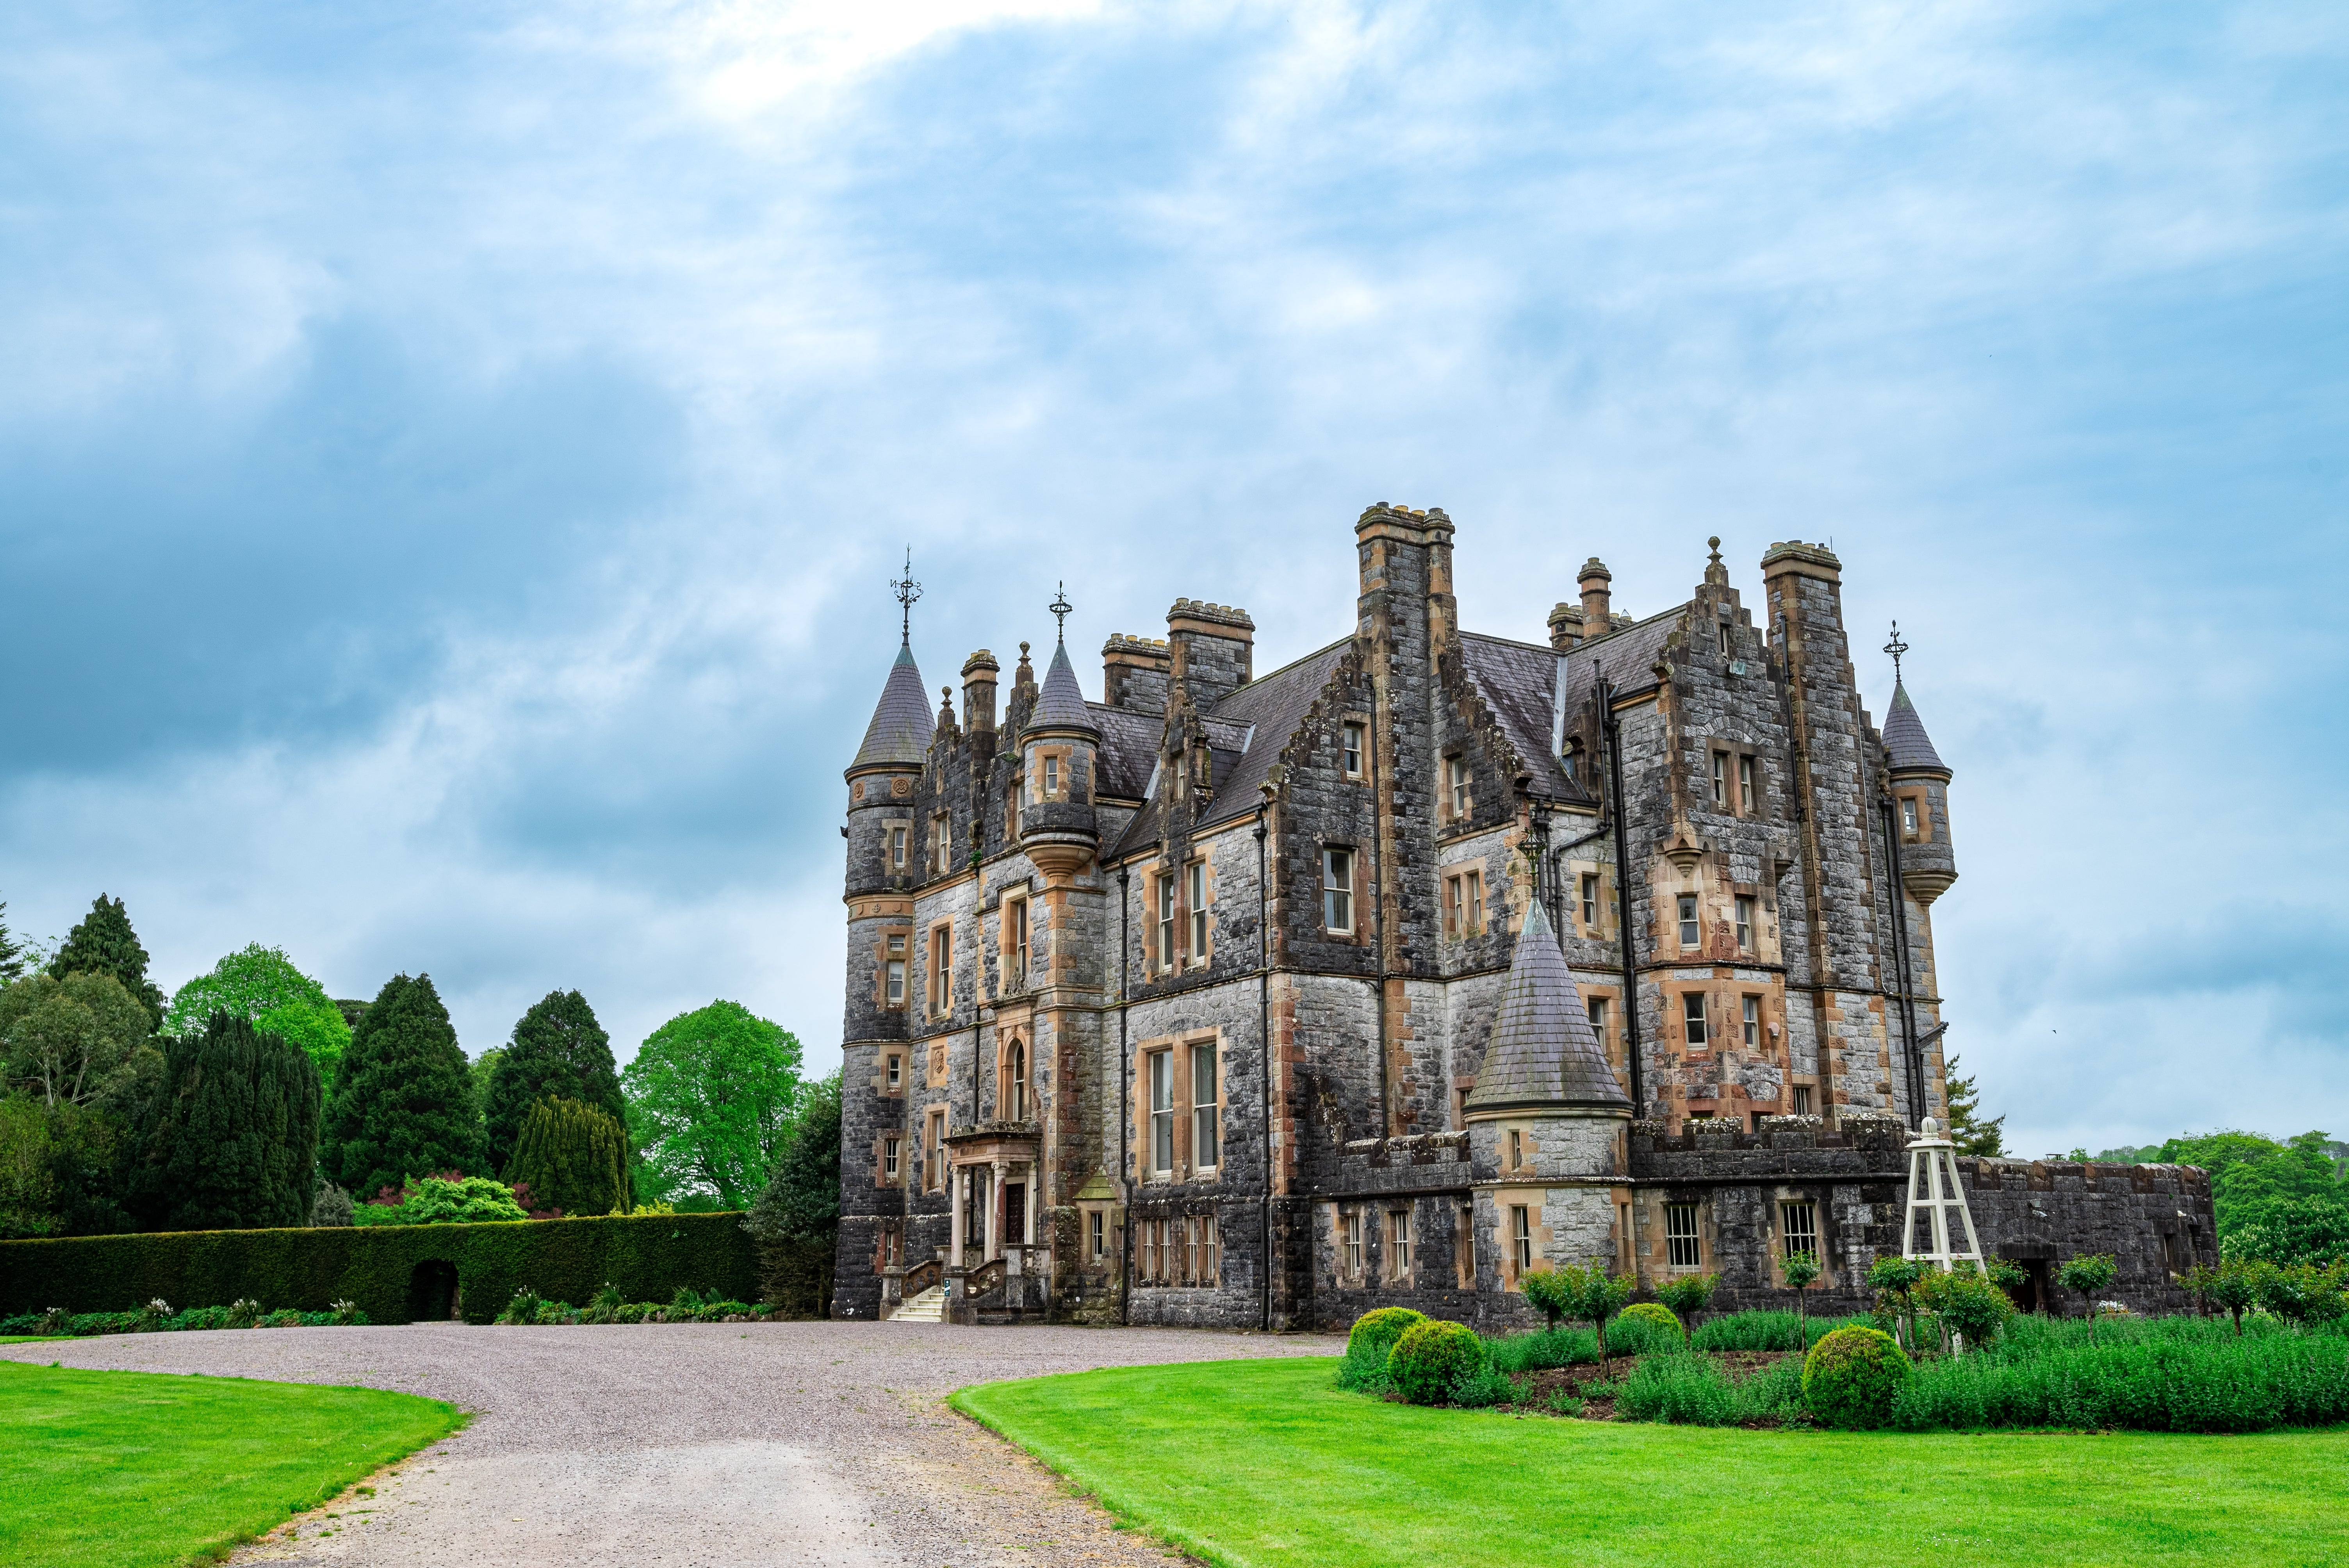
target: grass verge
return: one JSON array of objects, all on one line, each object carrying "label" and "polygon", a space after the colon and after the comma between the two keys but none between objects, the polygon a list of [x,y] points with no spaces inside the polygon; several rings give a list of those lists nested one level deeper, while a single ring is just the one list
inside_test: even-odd
[{"label": "grass verge", "polygon": [[2125,1434],[1776,1432],[1549,1419],[1371,1402],[1335,1388],[1331,1359],[1299,1358],[1115,1369],[973,1387],[956,1393],[952,1405],[1030,1450],[1129,1522],[1229,1568],[1404,1568],[1423,1563],[1657,1563],[1725,1546],[1740,1562],[1867,1565],[1951,1551],[1968,1563],[2331,1563],[2349,1533],[2349,1493],[2337,1480],[2349,1458],[2349,1429],[2223,1437]]},{"label": "grass verge", "polygon": [[212,1377],[46,1367],[0,1360],[0,1562],[62,1568],[143,1568],[214,1555],[338,1494],[352,1482],[457,1429],[463,1418],[449,1404],[398,1393]]}]

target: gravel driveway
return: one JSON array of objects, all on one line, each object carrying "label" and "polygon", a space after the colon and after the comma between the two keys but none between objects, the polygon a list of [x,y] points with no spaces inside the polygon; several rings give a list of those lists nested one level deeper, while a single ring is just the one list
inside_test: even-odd
[{"label": "gravel driveway", "polygon": [[793,1324],[500,1327],[448,1325],[155,1334],[0,1347],[17,1361],[381,1387],[440,1397],[476,1414],[468,1429],[377,1477],[375,1498],[349,1497],[239,1553],[232,1561],[328,1564],[656,1564],[688,1568],[813,1563],[865,1565],[1167,1564],[1165,1549],[1112,1529],[1106,1513],[1069,1495],[1056,1477],[943,1406],[943,1396],[964,1384],[1104,1367],[1340,1352],[1340,1339],[1172,1330],[797,1322]]}]

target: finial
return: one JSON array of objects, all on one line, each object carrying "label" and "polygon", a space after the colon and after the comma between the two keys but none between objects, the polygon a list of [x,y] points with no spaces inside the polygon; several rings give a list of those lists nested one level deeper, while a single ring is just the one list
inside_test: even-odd
[{"label": "finial", "polygon": [[1065,643],[1065,616],[1074,609],[1065,599],[1065,581],[1060,583],[1056,598],[1047,608],[1055,614],[1059,628],[1059,641]]},{"label": "finial", "polygon": [[901,604],[901,640],[905,645],[910,646],[910,605],[921,596],[921,585],[910,579],[910,544],[906,548],[904,577],[891,582],[894,595]]},{"label": "finial", "polygon": [[1710,563],[1718,566],[1721,562],[1720,546],[1722,542],[1720,536],[1712,536],[1708,542],[1711,552]]},{"label": "finial", "polygon": [[1892,657],[1896,671],[1896,686],[1900,683],[1900,664],[1902,656],[1910,646],[1899,637],[1897,618],[1891,624],[1891,638],[1882,649]]}]

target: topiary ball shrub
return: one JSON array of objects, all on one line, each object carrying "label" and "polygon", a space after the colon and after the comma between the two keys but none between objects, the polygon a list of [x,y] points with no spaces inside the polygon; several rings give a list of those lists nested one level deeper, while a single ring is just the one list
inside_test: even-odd
[{"label": "topiary ball shrub", "polygon": [[1413,1326],[1429,1321],[1423,1314],[1406,1307],[1392,1306],[1374,1309],[1358,1317],[1350,1333],[1346,1352],[1350,1357],[1358,1355],[1383,1362],[1402,1336]]},{"label": "topiary ball shrub", "polygon": [[1684,1342],[1684,1331],[1680,1318],[1667,1307],[1658,1303],[1639,1303],[1628,1307],[1608,1325],[1608,1337],[1610,1352],[1637,1355],[1653,1351],[1679,1350]]},{"label": "topiary ball shrub", "polygon": [[1479,1377],[1488,1366],[1489,1353],[1482,1339],[1464,1325],[1443,1320],[1424,1320],[1408,1328],[1396,1342],[1389,1358],[1389,1372],[1400,1392],[1413,1404],[1432,1405],[1449,1400],[1454,1389]]},{"label": "topiary ball shrub", "polygon": [[1895,1396],[1911,1374],[1911,1362],[1891,1336],[1876,1328],[1850,1325],[1825,1336],[1807,1354],[1802,1378],[1803,1393],[1815,1417],[1829,1426],[1868,1429],[1882,1425],[1889,1415]]}]

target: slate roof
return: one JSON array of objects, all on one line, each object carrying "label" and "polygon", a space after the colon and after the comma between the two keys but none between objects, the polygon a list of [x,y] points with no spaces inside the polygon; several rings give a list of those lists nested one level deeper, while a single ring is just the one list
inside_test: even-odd
[{"label": "slate roof", "polygon": [[1092,723],[1102,738],[1096,753],[1099,777],[1094,798],[1143,799],[1157,757],[1164,726],[1164,717],[1113,707],[1104,704],[1088,704]]},{"label": "slate roof", "polygon": [[1896,689],[1881,733],[1889,767],[1891,771],[1928,770],[1947,774],[1950,770],[1939,757],[1903,685],[1896,681]]},{"label": "slate roof", "polygon": [[935,722],[926,698],[926,689],[908,644],[901,644],[862,744],[850,769],[881,763],[919,766],[925,762],[935,730]]},{"label": "slate roof", "polygon": [[1602,666],[1618,693],[1641,692],[1657,684],[1651,667],[1662,653],[1665,644],[1691,607],[1684,603],[1610,634],[1578,645],[1568,655],[1566,711],[1577,712],[1591,693],[1594,669]]},{"label": "slate roof", "polygon": [[1539,900],[1532,900],[1515,953],[1477,1080],[1465,1103],[1468,1110],[1630,1107],[1630,1102],[1619,1083],[1588,1022],[1587,1013]]},{"label": "slate roof", "polygon": [[1055,654],[1041,686],[1038,700],[1028,722],[1027,728],[1068,728],[1099,732],[1091,707],[1084,697],[1068,655],[1065,642],[1056,645]]},{"label": "slate roof", "polygon": [[[1208,725],[1211,748],[1220,748],[1220,741],[1237,742],[1245,733],[1251,737],[1226,773],[1218,763],[1216,802],[1203,826],[1253,813],[1261,800],[1260,786],[1353,643],[1350,634],[1231,693],[1216,706]],[[1219,740],[1216,730],[1231,726]]]},{"label": "slate roof", "polygon": [[1463,632],[1464,662],[1469,676],[1531,774],[1531,789],[1547,798],[1582,803],[1594,799],[1566,775],[1558,760],[1554,699],[1559,658],[1553,648]]}]

